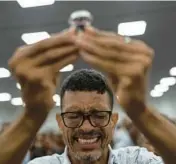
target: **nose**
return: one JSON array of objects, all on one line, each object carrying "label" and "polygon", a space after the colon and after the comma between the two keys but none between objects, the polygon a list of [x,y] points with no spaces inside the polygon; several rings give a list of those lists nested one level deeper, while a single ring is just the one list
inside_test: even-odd
[{"label": "nose", "polygon": [[85,131],[90,131],[94,129],[94,128],[90,123],[88,119],[85,119],[81,127],[79,128]]}]

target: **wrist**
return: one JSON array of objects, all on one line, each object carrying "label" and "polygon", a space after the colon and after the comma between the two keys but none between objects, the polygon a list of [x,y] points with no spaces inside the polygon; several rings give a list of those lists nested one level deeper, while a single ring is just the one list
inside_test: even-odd
[{"label": "wrist", "polygon": [[24,116],[26,119],[27,120],[32,120],[34,122],[39,122],[39,123],[44,121],[47,117],[49,113],[48,111],[43,110],[43,111],[35,109],[37,110],[35,110],[25,109]]},{"label": "wrist", "polygon": [[147,114],[148,108],[146,104],[147,103],[141,102],[134,102],[130,104],[130,109],[127,109],[126,112],[128,115],[130,117],[135,119],[138,118],[144,114]]}]

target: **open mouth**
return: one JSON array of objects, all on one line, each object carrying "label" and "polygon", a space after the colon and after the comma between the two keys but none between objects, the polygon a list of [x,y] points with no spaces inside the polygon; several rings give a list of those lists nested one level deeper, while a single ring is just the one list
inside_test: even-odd
[{"label": "open mouth", "polygon": [[98,142],[98,141],[100,138],[101,137],[96,137],[94,138],[89,139],[79,138],[78,137],[77,142],[81,144],[90,144]]},{"label": "open mouth", "polygon": [[81,137],[76,139],[77,143],[77,145],[75,145],[83,150],[87,150],[85,151],[90,150],[92,150],[98,148],[100,146],[100,142],[99,142],[101,138],[100,136],[95,136],[97,137],[85,138],[81,138]]}]

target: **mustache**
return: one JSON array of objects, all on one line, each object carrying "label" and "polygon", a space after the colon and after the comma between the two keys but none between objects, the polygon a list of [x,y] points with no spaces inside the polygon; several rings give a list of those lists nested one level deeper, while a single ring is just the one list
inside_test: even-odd
[{"label": "mustache", "polygon": [[74,138],[78,138],[83,137],[81,138],[88,137],[100,137],[104,136],[104,133],[102,131],[98,130],[91,130],[89,131],[81,130],[82,129],[75,131],[73,135]]}]

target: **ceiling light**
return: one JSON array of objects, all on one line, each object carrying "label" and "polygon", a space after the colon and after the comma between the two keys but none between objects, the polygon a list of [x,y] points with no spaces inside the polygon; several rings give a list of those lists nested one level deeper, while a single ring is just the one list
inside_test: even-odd
[{"label": "ceiling light", "polygon": [[5,68],[0,68],[0,78],[6,78],[11,76],[11,74],[9,70]]},{"label": "ceiling light", "polygon": [[74,68],[75,67],[71,64],[70,64],[66,66],[59,71],[61,72],[65,72],[72,71]]},{"label": "ceiling light", "polygon": [[167,78],[162,78],[160,81],[161,84],[165,85],[172,86],[176,84],[176,78],[174,77],[165,77]]},{"label": "ceiling light", "polygon": [[15,106],[19,106],[24,104],[21,98],[19,97],[15,98],[12,98],[11,103],[11,104]]},{"label": "ceiling light", "polygon": [[2,102],[6,101],[10,101],[11,99],[11,95],[8,93],[0,93],[0,101]]},{"label": "ceiling light", "polygon": [[60,106],[60,102],[56,102],[56,106]]},{"label": "ceiling light", "polygon": [[60,101],[60,96],[57,94],[56,93],[53,97],[53,99],[55,102]]},{"label": "ceiling light", "polygon": [[18,83],[16,83],[16,87],[21,90],[21,85]]},{"label": "ceiling light", "polygon": [[60,106],[60,96],[57,94],[56,93],[53,97],[53,99],[56,103],[56,106]]},{"label": "ceiling light", "polygon": [[21,34],[23,35],[21,37],[24,42],[28,44],[32,44],[48,38],[51,36],[46,32],[44,31],[42,32],[28,33]]},{"label": "ceiling light", "polygon": [[120,23],[118,26],[118,33],[121,35],[130,36],[143,35],[145,32],[147,23],[144,21],[135,21],[133,22],[128,22]]},{"label": "ceiling light", "polygon": [[17,0],[17,1],[20,5],[22,8],[35,7],[41,6],[50,5],[54,4],[55,0]]},{"label": "ceiling light", "polygon": [[161,92],[165,92],[169,90],[169,86],[167,85],[166,85],[159,84],[155,86],[154,89],[156,91]]},{"label": "ceiling light", "polygon": [[160,97],[164,94],[161,92],[159,92],[155,90],[152,90],[150,93],[151,96],[154,97]]},{"label": "ceiling light", "polygon": [[172,76],[176,76],[176,67],[174,67],[170,69],[170,75]]}]

